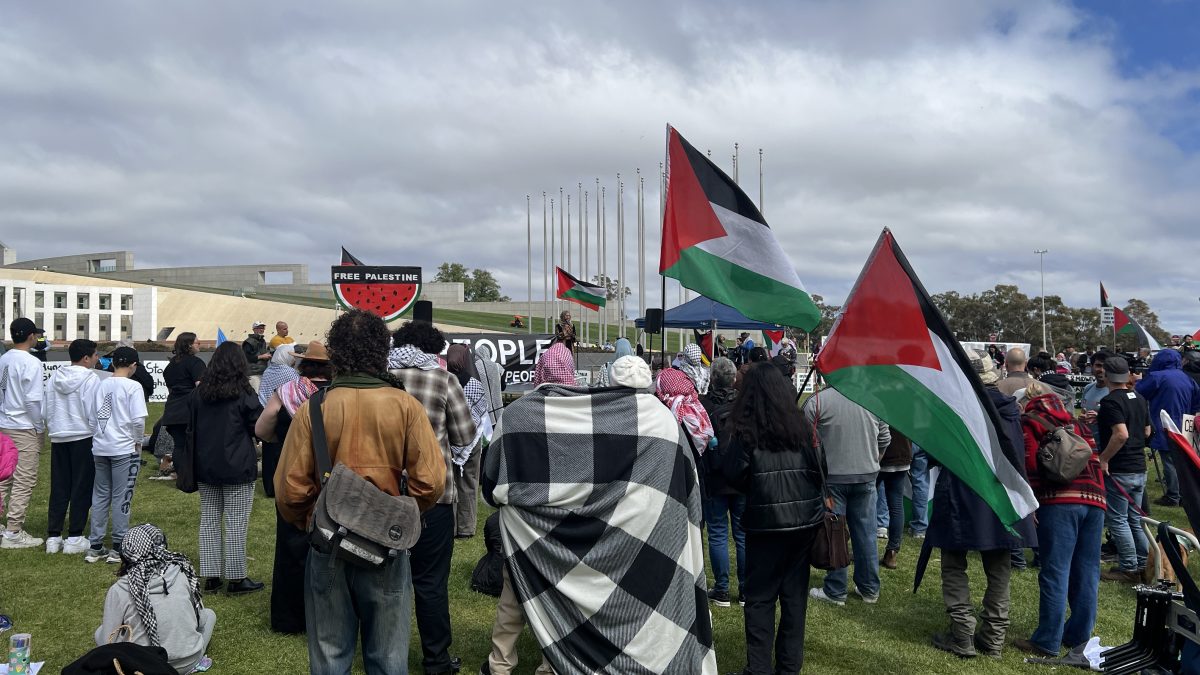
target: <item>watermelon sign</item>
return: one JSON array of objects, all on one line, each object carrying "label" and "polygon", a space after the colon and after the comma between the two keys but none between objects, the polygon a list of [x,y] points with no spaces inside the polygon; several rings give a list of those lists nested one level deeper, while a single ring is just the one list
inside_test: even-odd
[{"label": "watermelon sign", "polygon": [[377,314],[387,322],[393,321],[408,311],[419,298],[421,286],[421,267],[366,266],[362,265],[344,264],[332,267],[331,275],[334,292],[340,304],[348,309],[357,308]]}]

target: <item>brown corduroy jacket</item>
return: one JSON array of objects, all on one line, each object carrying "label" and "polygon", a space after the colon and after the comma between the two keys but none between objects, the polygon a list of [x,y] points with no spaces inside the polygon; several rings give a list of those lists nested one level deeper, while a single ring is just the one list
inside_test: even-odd
[{"label": "brown corduroy jacket", "polygon": [[[443,494],[446,478],[446,467],[438,441],[421,403],[404,391],[390,387],[360,389],[336,386],[336,380],[321,408],[332,465],[342,463],[389,495],[399,495],[402,473],[407,470],[409,495],[414,497],[423,511],[433,506]],[[277,506],[283,518],[298,528],[307,528],[321,488],[316,472],[309,401],[299,408],[289,430],[274,478]]]}]

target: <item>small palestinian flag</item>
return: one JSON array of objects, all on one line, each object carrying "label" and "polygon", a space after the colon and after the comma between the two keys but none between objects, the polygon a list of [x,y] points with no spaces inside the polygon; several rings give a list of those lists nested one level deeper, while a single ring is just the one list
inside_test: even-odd
[{"label": "small palestinian flag", "polygon": [[601,286],[582,281],[574,277],[559,267],[556,267],[557,283],[556,297],[576,303],[593,310],[597,310],[606,305],[606,289]]},{"label": "small palestinian flag", "polygon": [[763,346],[771,356],[777,355],[781,348],[781,344],[785,334],[784,330],[770,330],[764,329],[762,332],[764,342]]},{"label": "small palestinian flag", "polygon": [[660,273],[705,296],[735,308],[750,319],[811,331],[820,322],[820,312],[806,291],[764,218],[747,195],[724,172],[687,142],[674,128],[668,126],[667,159],[667,189],[660,257]]},{"label": "small palestinian flag", "polygon": [[1139,347],[1146,347],[1156,352],[1162,349],[1157,340],[1120,308],[1112,305],[1102,282],[1100,286],[1101,296],[1101,307],[1112,307],[1114,316],[1114,329],[1117,335],[1133,335],[1137,340]]},{"label": "small palestinian flag", "polygon": [[351,254],[343,246],[341,249],[342,256],[341,257],[341,265],[364,266],[364,263]]},{"label": "small palestinian flag", "polygon": [[979,495],[1005,525],[1011,526],[1038,508],[1031,488],[1014,463],[1024,450],[1010,447],[1007,438],[998,432],[999,417],[969,360],[908,263],[889,230],[885,228],[814,365],[830,385],[904,434]]}]

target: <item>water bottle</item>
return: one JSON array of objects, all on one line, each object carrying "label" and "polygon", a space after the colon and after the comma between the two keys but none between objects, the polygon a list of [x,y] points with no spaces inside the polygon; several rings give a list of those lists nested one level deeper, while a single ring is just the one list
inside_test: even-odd
[{"label": "water bottle", "polygon": [[31,634],[22,634],[11,635],[8,656],[9,675],[28,675],[29,671],[31,639]]}]

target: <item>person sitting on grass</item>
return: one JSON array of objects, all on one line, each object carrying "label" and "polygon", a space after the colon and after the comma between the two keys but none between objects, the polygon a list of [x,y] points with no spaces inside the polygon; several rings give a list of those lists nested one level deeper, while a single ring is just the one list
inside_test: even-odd
[{"label": "person sitting on grass", "polygon": [[121,565],[117,572],[118,580],[110,588],[105,599],[102,622],[93,635],[97,646],[117,641],[126,641],[145,646],[159,646],[166,651],[171,664],[180,674],[191,673],[203,659],[211,638],[216,616],[213,610],[203,607],[197,576],[187,556],[168,550],[165,534],[153,524],[142,524],[130,529],[126,534],[120,551]]}]

